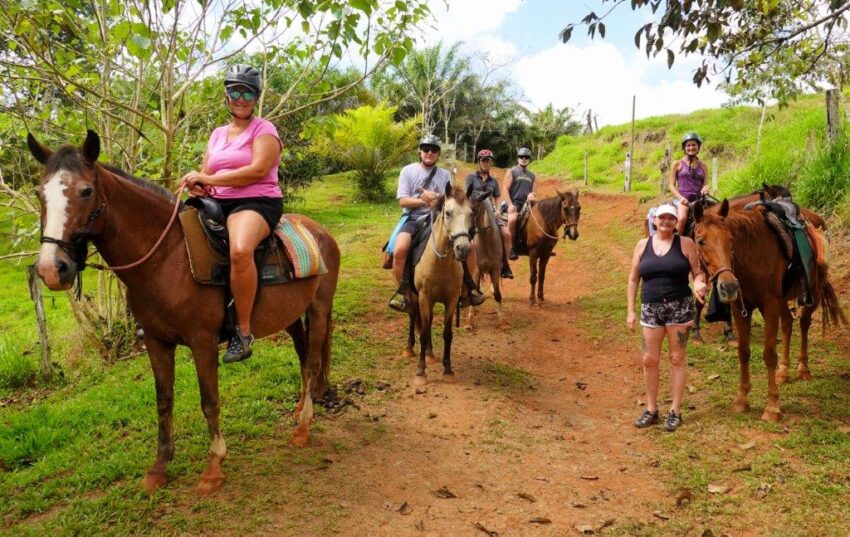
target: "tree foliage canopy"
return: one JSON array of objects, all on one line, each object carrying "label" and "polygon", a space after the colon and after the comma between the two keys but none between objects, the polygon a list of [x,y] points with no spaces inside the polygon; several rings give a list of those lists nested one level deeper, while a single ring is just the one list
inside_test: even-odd
[{"label": "tree foliage canopy", "polygon": [[[850,0],[628,0],[631,10],[651,14],[652,20],[640,26],[634,36],[635,45],[650,55],[666,54],[668,66],[672,66],[677,55],[700,54],[703,58],[692,79],[698,86],[719,75],[730,93],[740,101],[774,98],[783,103],[820,82],[826,81],[840,87],[844,85],[847,76],[849,43],[846,30]],[[579,23],[568,24],[559,34],[563,42],[569,41],[577,24],[585,26],[591,38],[606,36],[605,18],[626,0],[600,0],[609,9],[604,13],[589,12]]]}]

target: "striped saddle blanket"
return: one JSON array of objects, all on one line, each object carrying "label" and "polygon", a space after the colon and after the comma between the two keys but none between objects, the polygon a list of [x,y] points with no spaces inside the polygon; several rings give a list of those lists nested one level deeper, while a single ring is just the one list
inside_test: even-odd
[{"label": "striped saddle blanket", "polygon": [[282,241],[286,253],[293,265],[293,272],[296,279],[325,274],[327,270],[317,242],[314,236],[301,222],[296,215],[283,215],[274,231],[275,235]]}]

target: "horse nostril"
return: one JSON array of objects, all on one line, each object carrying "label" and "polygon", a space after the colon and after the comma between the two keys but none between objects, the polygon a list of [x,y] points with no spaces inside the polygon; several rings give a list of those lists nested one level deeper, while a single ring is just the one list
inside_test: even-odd
[{"label": "horse nostril", "polygon": [[61,282],[65,283],[71,280],[74,276],[76,271],[76,267],[75,263],[71,262],[67,262],[63,260],[56,260],[55,265],[59,278]]},{"label": "horse nostril", "polygon": [[67,275],[69,268],[68,264],[65,261],[59,260],[56,261],[56,266],[58,273],[61,277]]}]

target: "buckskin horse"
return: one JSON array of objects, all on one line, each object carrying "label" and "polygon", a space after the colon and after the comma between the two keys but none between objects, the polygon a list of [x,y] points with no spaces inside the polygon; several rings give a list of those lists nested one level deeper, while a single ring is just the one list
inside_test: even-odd
[{"label": "buckskin horse", "polygon": [[[475,250],[475,266],[472,270],[472,276],[476,286],[480,286],[481,278],[486,275],[489,279],[492,287],[493,297],[497,304],[498,326],[502,328],[508,328],[502,309],[501,280],[501,270],[504,253],[502,239],[493,205],[490,197],[479,204],[473,216],[473,221],[476,232],[473,242]],[[470,306],[464,328],[473,329],[475,324],[476,306]]]},{"label": "buckskin horse", "polygon": [[522,227],[517,230],[526,249],[522,252],[522,245],[517,251],[522,255],[528,255],[530,272],[529,281],[531,286],[529,300],[531,306],[544,301],[544,287],[546,268],[553,250],[559,239],[559,229],[564,226],[563,235],[574,241],[579,237],[578,226],[580,215],[579,191],[561,193],[559,190],[556,195],[530,203],[529,215]]},{"label": "buckskin horse", "polygon": [[420,334],[420,354],[414,384],[420,386],[428,383],[426,372],[426,360],[434,361],[431,333],[433,320],[433,310],[436,303],[444,304],[443,323],[443,379],[447,382],[455,382],[455,377],[451,365],[452,321],[458,302],[462,286],[463,271],[461,263],[466,261],[470,248],[470,232],[474,207],[482,198],[473,195],[472,185],[465,191],[448,183],[444,192],[439,195],[431,217],[431,230],[421,258],[414,268],[414,289],[408,290],[409,316],[410,321],[407,344],[403,356],[412,358],[416,329]]},{"label": "buckskin horse", "polygon": [[[39,143],[30,133],[27,140],[32,155],[45,167],[38,191],[41,207],[42,244],[37,261],[37,273],[51,290],[69,290],[85,265],[89,240],[125,285],[129,308],[144,330],[144,339],[154,375],[158,417],[158,442],[155,462],[145,475],[144,486],[150,492],[167,483],[167,463],[173,459],[175,449],[172,431],[176,344],[191,348],[199,384],[201,403],[211,439],[207,464],[196,489],[204,494],[221,488],[224,477],[220,466],[226,455],[226,445],[219,426],[218,356],[219,332],[225,317],[225,291],[220,287],[199,285],[192,277],[181,226],[172,225],[179,203],[175,197],[161,187],[129,175],[114,167],[99,164],[100,139],[90,130],[80,150],[67,144],[54,152]],[[272,335],[285,328],[293,339],[302,372],[301,398],[295,410],[300,419],[290,443],[303,446],[308,442],[313,400],[322,397],[327,390],[331,348],[331,313],[340,264],[340,252],[334,239],[317,223],[303,216],[287,215],[302,222],[316,238],[328,270],[326,274],[260,288],[254,305],[251,324],[257,337]]]},{"label": "buckskin horse", "polygon": [[[729,200],[724,200],[716,211],[703,211],[700,205],[695,208],[695,236],[701,261],[709,273],[709,281],[717,283],[717,292],[721,301],[730,304],[739,340],[737,349],[740,369],[739,391],[732,406],[734,412],[743,412],[749,409],[748,396],[750,389],[749,361],[750,355],[751,314],[756,309],[760,310],[765,322],[763,357],[768,373],[767,403],[762,416],[764,420],[777,421],[781,416],[777,378],[777,362],[776,341],[780,319],[783,333],[783,362],[787,364],[793,319],[786,301],[797,297],[797,284],[783,291],[783,282],[789,261],[787,254],[767,222],[761,208],[744,211],[730,211]],[[818,305],[822,304],[824,329],[833,324],[846,321],[833,288],[827,278],[827,266],[819,264],[813,273],[812,304],[803,306],[800,318],[801,336],[800,361],[798,371],[801,378],[810,378],[807,365],[808,333],[812,316]]]}]

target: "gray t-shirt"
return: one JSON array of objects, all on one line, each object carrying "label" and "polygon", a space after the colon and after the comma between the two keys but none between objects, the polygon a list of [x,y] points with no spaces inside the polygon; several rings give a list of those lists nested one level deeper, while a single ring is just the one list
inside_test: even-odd
[{"label": "gray t-shirt", "polygon": [[[399,176],[397,192],[397,199],[404,197],[419,197],[423,186],[426,183],[431,172],[431,168],[426,168],[419,163],[413,163],[402,168]],[[451,183],[451,176],[447,170],[437,167],[428,189],[439,194],[444,193],[447,184]],[[427,205],[414,209],[404,209],[403,212],[410,214],[413,219],[430,213],[430,209]]]}]

